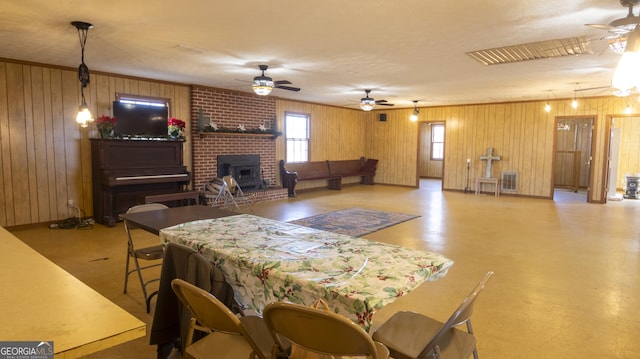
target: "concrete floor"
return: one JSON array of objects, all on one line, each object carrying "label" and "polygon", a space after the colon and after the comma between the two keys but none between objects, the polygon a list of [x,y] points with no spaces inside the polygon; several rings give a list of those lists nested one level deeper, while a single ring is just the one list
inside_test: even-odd
[{"label": "concrete floor", "polygon": [[[357,207],[418,214],[422,217],[364,236],[369,239],[441,253],[456,262],[444,279],[427,283],[378,312],[374,318],[374,326],[379,324],[398,310],[415,310],[444,321],[488,270],[496,273],[478,300],[473,319],[480,358],[640,358],[640,225],[640,200],[626,200],[603,205],[587,204],[583,194],[557,190],[554,201],[440,191],[439,181],[423,179],[420,189],[378,185],[373,186],[353,185],[338,191],[322,190],[299,193],[297,198],[256,204],[253,209],[258,216],[287,221],[344,208]],[[102,294],[150,325],[151,315],[145,313],[141,291],[134,277],[128,295],[122,292],[126,240],[122,223],[112,228],[97,225],[91,230],[38,228],[12,231],[15,235]],[[148,345],[148,338],[142,338],[90,356],[90,358],[155,358],[155,348]],[[153,244],[158,239],[150,234],[145,239]]]}]

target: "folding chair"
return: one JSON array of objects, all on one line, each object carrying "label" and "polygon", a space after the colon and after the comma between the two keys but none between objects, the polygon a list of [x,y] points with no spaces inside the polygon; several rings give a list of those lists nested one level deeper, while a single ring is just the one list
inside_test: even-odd
[{"label": "folding chair", "polygon": [[251,214],[254,214],[251,204],[252,194],[245,194],[233,176],[228,175],[223,177],[223,180],[226,184],[227,189],[231,197],[230,199],[236,208],[241,212],[241,206],[245,206]]},{"label": "folding chair", "polygon": [[389,350],[381,344],[375,342],[364,329],[347,318],[329,311],[309,307],[297,304],[282,302],[275,302],[267,305],[264,309],[263,313],[265,321],[271,333],[272,338],[276,344],[272,353],[272,358],[276,358],[288,352],[291,343],[308,352],[311,357],[315,354],[339,356],[366,356],[373,359],[384,359],[389,357]]},{"label": "folding chair", "polygon": [[[490,271],[483,278],[461,304],[444,323],[415,312],[403,311],[396,313],[373,333],[373,339],[382,343],[388,347],[394,359],[423,358],[456,358],[460,359],[467,358],[472,354],[477,359],[478,355],[476,347],[476,342],[471,325],[470,318],[472,314],[475,301],[478,295],[484,288],[488,280],[495,274]],[[466,332],[455,327],[466,323],[467,328]]]},{"label": "folding chair", "polygon": [[220,178],[215,178],[210,181],[204,184],[203,189],[203,194],[204,196],[212,207],[222,207],[226,208],[229,204],[233,202],[232,196],[228,189],[227,182]]},{"label": "folding chair", "polygon": [[[137,228],[124,219],[124,226],[128,239],[128,244],[124,285],[124,293],[127,294],[128,279],[130,274],[137,273],[145,300],[146,306],[146,312],[150,313],[150,300],[157,294],[157,290],[149,294],[146,287],[151,283],[159,281],[159,276],[145,281],[142,274],[144,270],[159,266],[163,263],[159,262],[140,267],[139,260],[154,261],[162,259],[164,254],[163,246],[159,245],[141,248],[137,248],[132,237],[132,230]],[[166,205],[158,203],[150,203],[133,206],[127,210],[127,213],[143,212],[168,208]],[[129,269],[131,257],[136,268]]]},{"label": "folding chair", "polygon": [[[185,343],[184,354],[185,358],[209,358],[213,357],[221,359],[230,358],[256,358],[265,359],[270,357],[270,351],[273,345],[269,332],[261,317],[253,316],[246,316],[239,318],[223,303],[210,293],[181,279],[174,279],[171,283],[174,291],[179,300],[191,311],[192,316]],[[208,334],[204,338],[192,343],[194,330],[204,331]]]}]

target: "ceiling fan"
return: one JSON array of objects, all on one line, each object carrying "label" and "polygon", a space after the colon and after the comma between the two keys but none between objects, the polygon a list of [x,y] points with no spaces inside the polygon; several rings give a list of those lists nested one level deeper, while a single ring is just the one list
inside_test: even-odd
[{"label": "ceiling fan", "polygon": [[371,91],[370,89],[364,89],[366,96],[360,99],[360,106],[362,110],[367,111],[371,111],[376,106],[374,105],[387,106],[393,106],[395,105],[387,102],[389,101],[385,100],[374,100],[373,98],[369,97],[369,95]]},{"label": "ceiling fan", "polygon": [[611,32],[619,36],[626,34],[634,30],[637,24],[640,24],[640,13],[639,16],[634,15],[633,11],[634,5],[640,4],[640,0],[620,0],[620,4],[624,7],[628,7],[628,13],[626,17],[622,18],[616,19],[607,24],[586,24],[586,26]]},{"label": "ceiling fan", "polygon": [[301,90],[300,88],[289,86],[284,86],[292,84],[290,81],[286,80],[273,81],[272,77],[265,76],[264,72],[268,69],[268,65],[259,65],[259,69],[263,72],[260,76],[254,76],[253,81],[252,88],[256,94],[263,96],[269,95],[274,87],[275,88],[297,92]]}]

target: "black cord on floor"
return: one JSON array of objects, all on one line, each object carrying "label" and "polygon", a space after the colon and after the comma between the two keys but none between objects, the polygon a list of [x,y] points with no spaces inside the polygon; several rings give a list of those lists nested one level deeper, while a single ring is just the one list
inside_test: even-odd
[{"label": "black cord on floor", "polygon": [[87,220],[81,220],[75,217],[73,217],[50,224],[49,227],[51,229],[92,229],[94,224]]}]

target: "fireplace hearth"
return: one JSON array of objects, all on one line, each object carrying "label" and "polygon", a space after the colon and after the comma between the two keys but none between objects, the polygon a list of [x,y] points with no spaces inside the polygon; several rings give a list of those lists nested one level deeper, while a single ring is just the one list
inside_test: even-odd
[{"label": "fireplace hearth", "polygon": [[260,155],[254,154],[249,154],[247,155],[221,155],[217,156],[217,177],[221,178],[227,175],[230,175],[235,178],[239,186],[245,191],[257,190],[267,188],[261,174]]}]

